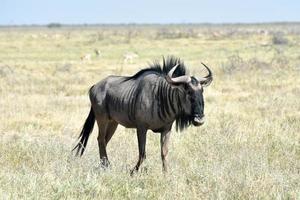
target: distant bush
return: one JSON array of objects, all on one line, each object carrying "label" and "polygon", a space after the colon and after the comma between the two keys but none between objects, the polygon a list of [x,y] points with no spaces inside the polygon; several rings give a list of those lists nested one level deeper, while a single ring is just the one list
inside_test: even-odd
[{"label": "distant bush", "polygon": [[272,43],[275,45],[284,45],[288,44],[288,39],[285,38],[283,34],[284,33],[275,33],[272,38]]},{"label": "distant bush", "polygon": [[239,56],[238,55],[234,55],[229,57],[228,58],[227,62],[222,65],[222,69],[225,74],[232,74],[237,71],[239,71],[245,68],[245,63],[243,59]]},{"label": "distant bush", "polygon": [[223,63],[222,68],[223,73],[229,75],[231,75],[237,73],[244,73],[248,72],[252,70],[259,70],[257,69],[263,70],[265,71],[270,70],[271,64],[257,59],[258,58],[253,58],[248,60],[244,60],[243,58],[238,55],[229,56],[227,62]]},{"label": "distant bush", "polygon": [[49,28],[60,28],[62,25],[59,23],[50,23],[46,26]]},{"label": "distant bush", "polygon": [[162,28],[157,31],[156,34],[155,38],[158,39],[170,39],[187,38],[197,38],[199,34],[198,32],[192,29],[172,29]]}]

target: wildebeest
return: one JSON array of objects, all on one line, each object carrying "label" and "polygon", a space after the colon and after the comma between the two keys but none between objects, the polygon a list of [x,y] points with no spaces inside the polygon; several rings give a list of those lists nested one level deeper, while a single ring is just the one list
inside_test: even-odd
[{"label": "wildebeest", "polygon": [[199,126],[204,123],[204,110],[203,87],[208,86],[213,80],[212,72],[206,65],[202,63],[208,71],[208,75],[202,78],[198,78],[188,75],[183,61],[175,57],[171,56],[163,60],[163,65],[155,62],[145,69],[141,70],[134,75],[129,77],[119,76],[109,76],[91,87],[89,91],[89,95],[91,103],[91,109],[79,137],[80,140],[73,150],[77,149],[77,155],[82,155],[86,147],[91,132],[92,132],[95,120],[97,121],[99,130],[98,141],[101,165],[106,167],[109,163],[106,150],[107,145],[119,124],[129,128],[136,128],[137,132],[139,155],[138,161],[131,173],[137,171],[146,157],[145,149],[146,141],[146,134],[147,130],[161,133],[161,154],[163,170],[167,172],[167,165],[166,158],[168,151],[168,143],[173,122],[176,121],[176,130],[182,130],[186,128],[190,125]]}]

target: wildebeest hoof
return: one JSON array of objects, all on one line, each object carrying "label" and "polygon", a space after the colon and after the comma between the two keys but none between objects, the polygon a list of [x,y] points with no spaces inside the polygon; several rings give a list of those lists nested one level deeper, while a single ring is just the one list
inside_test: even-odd
[{"label": "wildebeest hoof", "polygon": [[100,162],[100,167],[103,169],[108,169],[110,166],[110,162],[106,159],[102,159]]},{"label": "wildebeest hoof", "polygon": [[136,174],[137,172],[138,171],[134,168],[135,169],[130,170],[130,176],[132,176]]}]

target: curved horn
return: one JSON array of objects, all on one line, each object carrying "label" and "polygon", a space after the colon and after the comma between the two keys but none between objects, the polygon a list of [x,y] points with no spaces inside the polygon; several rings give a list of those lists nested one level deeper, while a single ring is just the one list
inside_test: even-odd
[{"label": "curved horn", "polygon": [[211,71],[208,66],[207,66],[203,63],[201,63],[207,70],[209,74],[206,76],[202,78],[200,78],[198,79],[201,85],[203,86],[207,86],[212,82],[213,78],[212,72]]},{"label": "curved horn", "polygon": [[191,77],[187,75],[180,76],[178,77],[172,78],[172,76],[174,72],[179,65],[179,63],[177,63],[169,72],[166,77],[167,81],[170,83],[176,84],[183,83],[187,83],[191,82]]}]

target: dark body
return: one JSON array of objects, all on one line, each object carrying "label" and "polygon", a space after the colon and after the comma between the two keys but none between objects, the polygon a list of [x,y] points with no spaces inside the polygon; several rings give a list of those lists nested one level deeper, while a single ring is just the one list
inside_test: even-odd
[{"label": "dark body", "polygon": [[186,70],[183,62],[173,56],[163,60],[163,67],[159,64],[154,64],[148,68],[140,71],[132,77],[114,76],[110,76],[92,86],[89,92],[91,104],[91,110],[80,135],[80,140],[77,146],[77,154],[82,155],[86,146],[88,138],[93,128],[94,121],[96,120],[99,128],[98,142],[101,162],[104,167],[109,164],[106,150],[106,146],[117,128],[118,124],[122,125],[128,128],[136,128],[139,148],[139,160],[132,172],[137,171],[145,158],[146,132],[150,130],[161,133],[161,153],[163,164],[163,170],[167,170],[166,158],[168,151],[168,143],[173,122],[176,121],[176,130],[182,130],[192,124],[198,126],[204,123],[204,113],[203,86],[208,85],[212,80],[212,74],[208,67],[209,75],[199,80],[186,74]]}]

